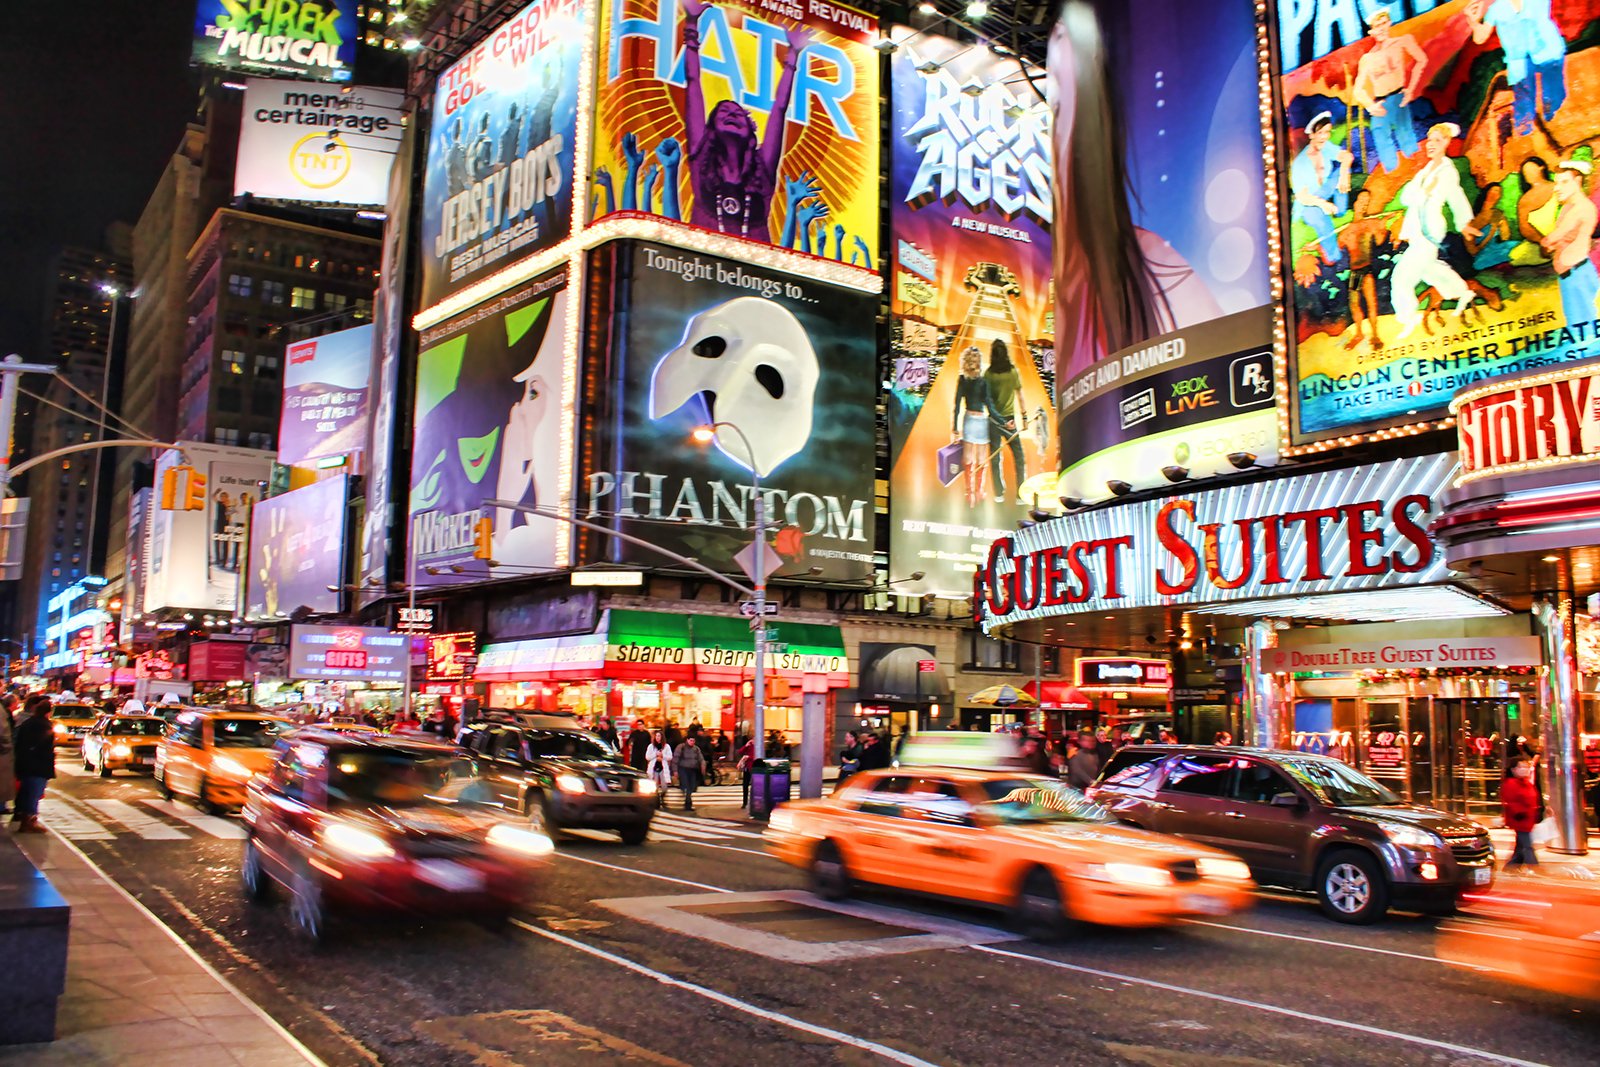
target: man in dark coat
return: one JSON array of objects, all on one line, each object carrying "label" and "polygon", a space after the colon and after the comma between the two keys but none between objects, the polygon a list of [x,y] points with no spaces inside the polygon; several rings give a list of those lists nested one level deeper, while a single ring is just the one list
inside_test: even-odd
[{"label": "man in dark coat", "polygon": [[12,822],[18,824],[17,831],[24,833],[44,833],[38,817],[38,807],[48,781],[56,776],[53,725],[51,718],[51,704],[47,697],[40,695],[29,698],[24,718],[18,721],[14,737],[15,775],[20,784]]}]

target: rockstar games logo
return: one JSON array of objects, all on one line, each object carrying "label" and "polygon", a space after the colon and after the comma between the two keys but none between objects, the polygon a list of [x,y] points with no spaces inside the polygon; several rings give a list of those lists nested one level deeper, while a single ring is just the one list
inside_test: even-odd
[{"label": "rockstar games logo", "polygon": [[290,151],[289,166],[294,178],[307,188],[319,190],[331,188],[344,180],[351,171],[353,164],[352,151],[336,130],[331,132],[309,134],[297,141]]}]

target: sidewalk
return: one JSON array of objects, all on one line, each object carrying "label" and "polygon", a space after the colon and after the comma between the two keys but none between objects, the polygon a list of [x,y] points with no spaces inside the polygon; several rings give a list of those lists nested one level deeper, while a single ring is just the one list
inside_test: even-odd
[{"label": "sidewalk", "polygon": [[[1539,862],[1540,874],[1569,874],[1581,877],[1600,878],[1600,837],[1591,832],[1588,836],[1589,853],[1582,856],[1566,855],[1554,852],[1545,847],[1537,847],[1536,852]],[[1497,869],[1502,869],[1514,848],[1515,836],[1512,831],[1501,828],[1490,828],[1490,835],[1495,849]]]},{"label": "sidewalk", "polygon": [[60,1003],[55,1043],[0,1047],[0,1061],[19,1067],[146,1067],[304,1067],[322,1062],[187,947],[151,913],[93,866],[74,845],[54,835],[16,838],[19,845],[73,907],[66,992]]}]

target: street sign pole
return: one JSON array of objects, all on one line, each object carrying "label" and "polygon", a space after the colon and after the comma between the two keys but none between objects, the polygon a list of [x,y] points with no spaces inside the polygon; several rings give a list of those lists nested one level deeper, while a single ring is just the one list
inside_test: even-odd
[{"label": "street sign pole", "polygon": [[17,399],[20,388],[18,376],[23,373],[33,373],[56,374],[56,366],[24,363],[19,355],[11,354],[0,361],[0,454],[0,492],[0,498],[9,494],[9,488],[13,433]]}]

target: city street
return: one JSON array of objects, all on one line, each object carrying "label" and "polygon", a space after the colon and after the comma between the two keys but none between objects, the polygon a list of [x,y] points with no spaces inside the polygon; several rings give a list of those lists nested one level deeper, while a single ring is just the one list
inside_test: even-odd
[{"label": "city street", "polygon": [[241,823],[161,800],[149,778],[92,778],[67,761],[43,807],[44,820],[161,918],[194,949],[328,1063],[547,1064],[604,1062],[734,1064],[804,1058],[806,1062],[1256,1064],[1591,1063],[1600,1027],[1587,1007],[1449,968],[1433,958],[1434,920],[1400,914],[1375,927],[1343,927],[1325,920],[1310,901],[1268,894],[1245,916],[1154,932],[1079,931],[1049,947],[1017,939],[995,917],[973,910],[877,895],[826,907],[804,892],[805,876],[762,854],[758,829],[745,823],[668,812],[644,847],[625,848],[606,833],[564,838],[534,901],[508,929],[492,932],[467,921],[428,925],[343,923],[327,948],[310,949],[295,936],[283,905],[250,906],[238,888]]}]

